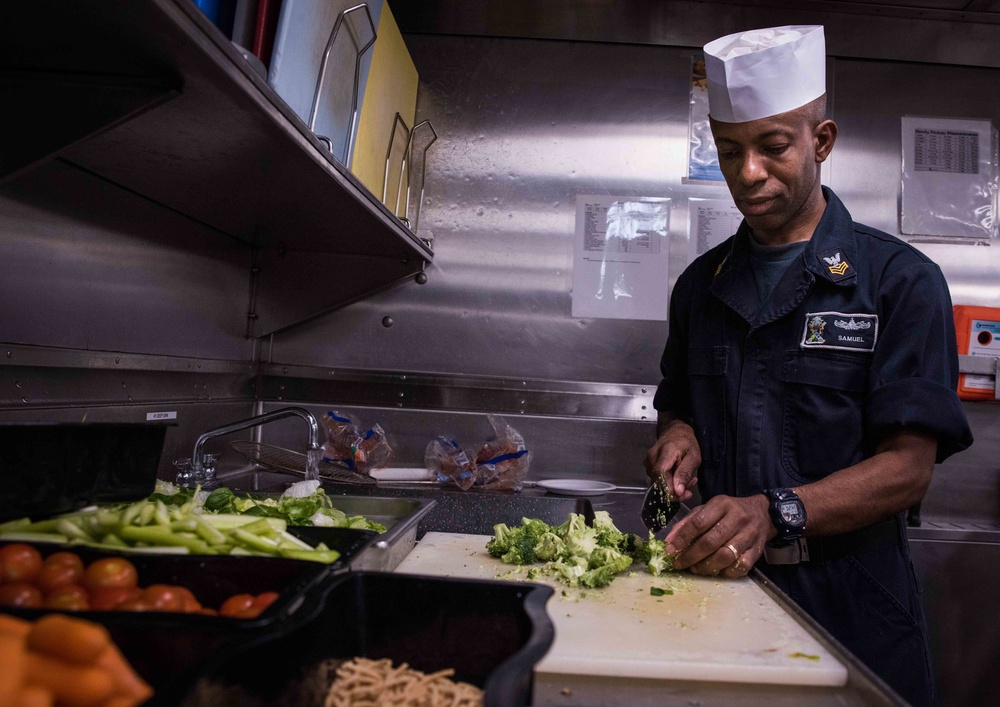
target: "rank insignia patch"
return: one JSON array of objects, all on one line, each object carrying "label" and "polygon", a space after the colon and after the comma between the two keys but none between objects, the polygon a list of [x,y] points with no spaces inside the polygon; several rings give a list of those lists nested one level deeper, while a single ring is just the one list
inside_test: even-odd
[{"label": "rank insignia patch", "polygon": [[873,351],[877,342],[878,330],[878,315],[860,313],[848,314],[837,312],[806,313],[803,334],[800,343],[801,348],[815,348],[864,351]]},{"label": "rank insignia patch", "polygon": [[842,250],[836,249],[820,253],[818,256],[822,265],[830,274],[830,279],[836,282],[845,279],[854,275],[854,270],[844,256]]}]

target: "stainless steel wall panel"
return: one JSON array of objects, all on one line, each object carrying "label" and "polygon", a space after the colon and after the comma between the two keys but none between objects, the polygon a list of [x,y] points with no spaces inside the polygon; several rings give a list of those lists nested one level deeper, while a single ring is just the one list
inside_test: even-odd
[{"label": "stainless steel wall panel", "polygon": [[[0,340],[46,346],[249,360],[253,345],[244,338],[250,259],[250,249],[214,231],[57,161],[0,187]],[[183,247],[178,246],[179,234],[185,234]]]},{"label": "stainless steel wall panel", "polygon": [[[671,48],[409,36],[410,49],[422,78],[418,110],[420,119],[430,118],[441,137],[428,154],[425,200],[418,235],[434,239],[435,257],[424,286],[381,295],[274,336],[273,361],[325,366],[644,384],[659,378],[657,367],[666,332],[665,322],[574,318],[570,317],[576,194],[588,193],[665,197],[683,176],[687,118],[686,95],[691,63],[691,51]],[[386,315],[393,320],[391,328],[382,326]],[[681,224],[680,211],[671,224]]]},{"label": "stainless steel wall panel", "polygon": [[[1000,128],[1000,70],[845,60],[836,61],[837,93],[834,116],[840,128],[840,134],[832,156],[831,185],[843,200],[856,220],[895,235],[900,235],[899,210],[901,171],[901,116],[912,115],[990,119]],[[954,304],[1000,307],[1000,241],[994,239],[992,247],[913,243],[940,265],[948,280]],[[886,90],[904,86],[906,90]]]},{"label": "stainless steel wall panel", "polygon": [[975,437],[975,442],[969,449],[954,456],[936,468],[921,510],[923,518],[932,523],[954,523],[963,527],[979,525],[1000,525],[1000,456],[997,452],[1000,447],[1000,405],[988,402],[964,402],[964,407]]},{"label": "stainless steel wall panel", "polygon": [[0,344],[0,409],[30,409],[101,405],[128,405],[154,402],[178,402],[252,400],[255,393],[255,365],[249,362],[219,361],[57,349]]},{"label": "stainless steel wall panel", "polygon": [[290,400],[315,402],[336,401],[339,405],[389,407],[411,409],[480,412],[486,410],[503,414],[571,416],[577,418],[642,421],[656,419],[651,405],[655,388],[617,384],[601,384],[551,380],[494,378],[378,372],[279,365],[262,365],[258,394],[263,400],[278,401]]}]

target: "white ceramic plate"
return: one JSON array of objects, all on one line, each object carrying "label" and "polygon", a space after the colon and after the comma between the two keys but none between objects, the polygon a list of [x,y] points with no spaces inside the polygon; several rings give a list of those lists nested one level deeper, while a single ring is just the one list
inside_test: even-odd
[{"label": "white ceramic plate", "polygon": [[545,489],[550,493],[571,496],[589,496],[600,495],[616,489],[615,485],[603,482],[580,479],[551,479],[537,482],[537,486]]}]

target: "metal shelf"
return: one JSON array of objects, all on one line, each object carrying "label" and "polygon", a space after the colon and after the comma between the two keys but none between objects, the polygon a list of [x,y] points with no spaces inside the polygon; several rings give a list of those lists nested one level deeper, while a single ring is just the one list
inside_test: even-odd
[{"label": "metal shelf", "polygon": [[[308,128],[189,0],[132,0],[68,3],[58,0],[34,0],[29,3],[5,3],[0,10],[0,95],[5,105],[42,105],[30,112],[2,111],[0,129],[26,147],[10,159],[0,158],[0,184],[55,157],[211,227],[242,244],[257,248],[259,274],[254,335],[266,334],[357,299],[420,272],[432,257],[431,250],[338,162]],[[327,264],[323,286],[301,281],[316,278],[316,272],[298,273],[294,264],[314,257]],[[308,293],[300,305],[281,296],[280,290],[297,281]],[[338,286],[337,262],[344,264],[346,283]],[[116,89],[87,91],[87,84]]]}]

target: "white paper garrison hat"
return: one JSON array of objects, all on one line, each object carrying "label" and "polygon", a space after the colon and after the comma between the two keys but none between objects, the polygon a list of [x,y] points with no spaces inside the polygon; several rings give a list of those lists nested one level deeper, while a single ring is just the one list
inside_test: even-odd
[{"label": "white paper garrison hat", "polygon": [[746,31],[728,35],[706,44],[704,48],[709,100],[710,116],[717,121],[731,123],[747,122],[783,113],[802,106],[822,96],[826,91],[825,42],[823,27],[816,25],[795,25]]}]

